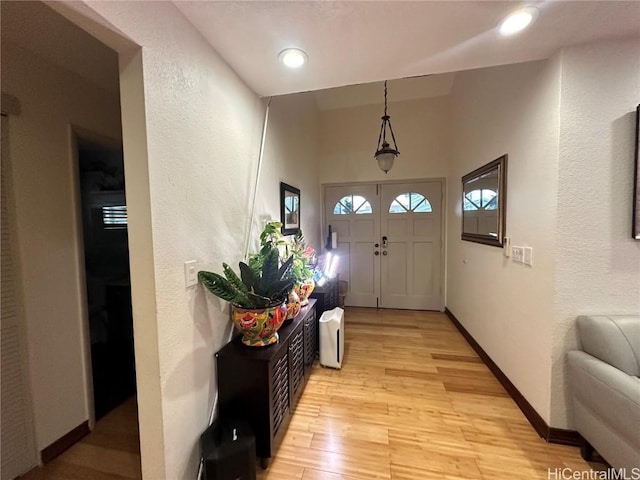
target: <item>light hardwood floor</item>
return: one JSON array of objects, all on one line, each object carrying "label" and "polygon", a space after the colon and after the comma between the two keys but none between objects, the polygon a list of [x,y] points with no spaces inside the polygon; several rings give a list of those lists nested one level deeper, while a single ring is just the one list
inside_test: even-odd
[{"label": "light hardwood floor", "polygon": [[141,479],[140,454],[136,401],[133,397],[100,419],[92,432],[61,455],[43,467],[35,469],[19,479],[24,480],[122,480]]},{"label": "light hardwood floor", "polygon": [[[539,437],[507,394],[445,315],[441,313],[348,308],[346,313],[345,356],[342,370],[326,369],[316,364],[280,447],[267,470],[258,470],[259,480],[336,480],[519,479],[548,479],[547,469],[565,468],[582,471],[599,468],[583,461],[576,447],[548,444]],[[119,480],[140,478],[139,450],[135,404],[133,400],[103,418],[90,435],[45,467],[29,474],[25,480]]]},{"label": "light hardwood floor", "polygon": [[547,479],[547,469],[566,468],[589,471],[592,467],[581,459],[578,448],[545,443],[535,432],[515,404],[446,316],[442,313],[348,308],[345,317],[345,356],[342,370],[334,370],[315,366],[281,445],[268,470],[259,473],[260,480],[333,480],[380,479],[403,480],[447,479]]}]

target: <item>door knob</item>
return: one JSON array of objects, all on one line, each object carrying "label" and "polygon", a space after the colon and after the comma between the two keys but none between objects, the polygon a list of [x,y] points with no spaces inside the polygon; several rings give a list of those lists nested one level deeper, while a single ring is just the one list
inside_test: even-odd
[{"label": "door knob", "polygon": [[379,255],[379,251],[374,251],[374,255],[378,256]]},{"label": "door knob", "polygon": [[383,251],[383,255],[386,255],[384,256],[388,255],[388,251],[384,250],[386,251]]},{"label": "door knob", "polygon": [[378,248],[379,246],[379,244],[377,243],[373,245],[375,246],[373,247]]}]

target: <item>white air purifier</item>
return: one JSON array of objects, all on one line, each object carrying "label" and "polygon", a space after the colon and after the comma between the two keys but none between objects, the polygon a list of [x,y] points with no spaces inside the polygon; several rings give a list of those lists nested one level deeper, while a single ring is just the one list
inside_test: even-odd
[{"label": "white air purifier", "polygon": [[340,369],[344,353],[344,309],[337,307],[333,309],[325,311],[321,316],[319,322],[319,333],[320,363],[322,366]]}]

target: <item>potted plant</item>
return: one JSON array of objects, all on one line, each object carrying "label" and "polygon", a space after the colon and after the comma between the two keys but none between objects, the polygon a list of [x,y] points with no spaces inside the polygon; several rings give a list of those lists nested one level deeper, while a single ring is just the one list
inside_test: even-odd
[{"label": "potted plant", "polygon": [[[240,276],[227,264],[223,263],[224,276],[213,272],[199,271],[198,276],[199,280],[210,292],[232,304],[232,318],[236,327],[243,335],[242,342],[249,346],[265,346],[278,342],[277,331],[284,322],[286,315],[286,301],[294,283],[288,276],[293,262],[293,256],[280,265],[278,248],[272,245],[261,250],[259,259],[254,258],[253,266],[243,262],[239,262]],[[259,262],[260,268],[255,267]]]},{"label": "potted plant", "polygon": [[292,258],[292,265],[286,277],[293,281],[294,288],[292,288],[288,296],[287,305],[286,321],[291,320],[299,313],[303,305],[298,294],[298,286],[304,282],[305,277],[302,276],[305,271],[299,260],[293,250],[291,242],[286,241],[282,233],[282,223],[277,221],[267,222],[260,235],[260,242],[261,248],[259,253],[250,255],[248,262],[251,267],[257,270],[261,268],[265,253],[273,249],[277,249],[286,258]]},{"label": "potted plant", "polygon": [[290,275],[294,280],[294,288],[300,299],[302,305],[308,304],[308,299],[315,287],[315,283],[313,279],[313,270],[310,265],[315,256],[315,251],[312,246],[307,246],[302,232],[300,229],[295,235],[292,241],[286,245],[287,254],[293,256],[293,262]]}]

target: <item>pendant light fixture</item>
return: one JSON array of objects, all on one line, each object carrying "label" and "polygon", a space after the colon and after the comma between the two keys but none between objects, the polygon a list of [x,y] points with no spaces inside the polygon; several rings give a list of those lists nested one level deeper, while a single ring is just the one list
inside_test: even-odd
[{"label": "pendant light fixture", "polygon": [[[378,163],[379,168],[386,173],[392,168],[395,157],[399,155],[395,138],[391,125],[390,118],[387,114],[387,81],[384,82],[384,114],[381,118],[382,122],[378,141],[377,150],[374,156]],[[387,128],[390,134],[394,145],[392,149],[386,139],[387,133]]]}]

